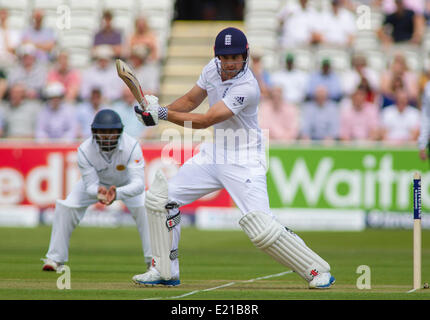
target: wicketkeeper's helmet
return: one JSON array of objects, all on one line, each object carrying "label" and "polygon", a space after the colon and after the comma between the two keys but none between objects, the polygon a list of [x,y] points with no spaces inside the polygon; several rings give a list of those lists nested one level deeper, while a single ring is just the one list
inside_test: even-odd
[{"label": "wicketkeeper's helmet", "polygon": [[93,134],[93,138],[99,145],[102,151],[112,151],[117,147],[119,139],[123,130],[123,124],[119,115],[115,111],[108,109],[103,109],[97,113],[91,125],[91,129]]}]

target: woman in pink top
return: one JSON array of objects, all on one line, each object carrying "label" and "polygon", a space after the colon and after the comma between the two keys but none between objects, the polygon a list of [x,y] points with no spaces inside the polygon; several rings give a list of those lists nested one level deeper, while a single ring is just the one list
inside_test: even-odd
[{"label": "woman in pink top", "polygon": [[357,88],[357,90],[351,95],[351,99],[346,100],[341,106],[340,113],[340,139],[344,141],[349,141],[353,140],[360,141],[369,141],[378,139],[379,127],[379,115],[378,110],[375,105],[366,101],[366,94],[365,90],[361,88]]},{"label": "woman in pink top", "polygon": [[299,129],[299,113],[296,106],[288,103],[283,99],[282,88],[278,87],[270,89],[269,97],[261,102],[259,113],[259,121],[260,127],[264,130],[268,130],[269,139],[276,141],[290,141],[294,140],[298,137]]},{"label": "woman in pink top", "polygon": [[69,57],[67,51],[61,51],[58,55],[56,64],[52,70],[48,73],[47,80],[48,83],[59,82],[63,85],[66,91],[65,100],[69,102],[75,102],[79,93],[80,89],[81,80],[80,71],[70,68],[69,63]]}]

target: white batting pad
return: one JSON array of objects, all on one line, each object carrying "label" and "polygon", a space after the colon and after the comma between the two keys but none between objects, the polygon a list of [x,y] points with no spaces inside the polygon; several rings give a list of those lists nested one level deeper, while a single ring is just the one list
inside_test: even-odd
[{"label": "white batting pad", "polygon": [[168,201],[168,185],[167,180],[163,173],[159,170],[156,174],[153,183],[146,194],[145,205],[147,212],[150,234],[150,238],[153,258],[152,262],[152,266],[160,272],[161,277],[167,280],[171,279],[171,267],[170,252],[172,248],[173,234],[166,226],[167,216],[168,213],[165,207]]},{"label": "white batting pad", "polygon": [[160,273],[161,277],[166,280],[171,280],[171,263],[170,254],[172,246],[173,237],[173,233],[168,230],[166,226],[166,222],[167,218],[166,213],[160,212],[155,212],[148,209],[148,220],[149,224],[150,234],[152,253],[152,266],[157,269]]},{"label": "white batting pad", "polygon": [[165,207],[168,202],[168,183],[167,179],[161,170],[157,170],[155,175],[154,180],[146,194],[145,202],[145,206],[147,210],[159,212],[167,212]]},{"label": "white batting pad", "polygon": [[317,274],[330,271],[330,265],[308,247],[306,245],[301,238],[291,231],[283,226],[270,215],[260,212],[250,212],[240,219],[239,224],[254,244],[256,246],[268,254],[278,262],[290,268],[307,281],[311,281]]}]

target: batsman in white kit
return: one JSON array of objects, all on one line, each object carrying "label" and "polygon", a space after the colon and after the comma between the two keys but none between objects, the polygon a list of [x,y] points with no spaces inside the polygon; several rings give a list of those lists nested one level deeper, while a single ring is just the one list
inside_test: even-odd
[{"label": "batsman in white kit", "polygon": [[[280,263],[294,271],[308,283],[310,288],[328,288],[336,281],[331,274],[329,264],[307,246],[301,238],[280,223],[270,210],[267,189],[265,155],[264,143],[257,119],[260,90],[252,71],[248,67],[249,53],[247,39],[243,32],[235,28],[226,28],[217,35],[214,48],[214,57],[204,68],[195,86],[187,93],[166,107],[161,107],[158,103],[158,98],[154,96],[145,96],[149,106],[144,110],[134,107],[139,120],[147,126],[156,125],[160,119],[184,126],[191,121],[193,129],[203,129],[214,126],[214,138],[212,143],[203,143],[199,153],[184,163],[176,175],[168,181],[162,173],[158,172],[146,195],[146,206],[150,228],[153,259],[151,268],[145,273],[133,276],[133,281],[137,284],[174,286],[180,284],[179,275],[178,245],[180,238],[180,214],[179,207],[190,203],[214,191],[225,188],[243,215],[238,223],[254,245],[268,254]],[[200,105],[207,96],[209,101],[209,109],[205,114],[189,113]]]},{"label": "batsman in white kit", "polygon": [[108,109],[103,109],[96,114],[91,126],[92,136],[83,142],[78,149],[78,167],[82,176],[65,200],[57,200],[55,210],[51,236],[49,247],[43,267],[43,271],[59,271],[68,259],[69,243],[72,232],[84,216],[88,207],[98,202],[108,205],[112,204],[115,200],[122,200],[129,210],[135,220],[141,239],[145,262],[149,266],[152,258],[149,229],[145,207],[145,184],[144,167],[145,163],[139,142],[135,139],[123,132],[123,124],[120,117],[115,111]]}]

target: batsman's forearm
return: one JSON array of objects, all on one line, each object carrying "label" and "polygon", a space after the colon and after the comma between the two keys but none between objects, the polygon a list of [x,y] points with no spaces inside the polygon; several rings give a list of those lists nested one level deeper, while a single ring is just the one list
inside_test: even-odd
[{"label": "batsman's forearm", "polygon": [[193,111],[198,105],[196,102],[190,99],[186,96],[182,96],[167,106],[165,107],[167,107],[169,111],[173,111],[187,113]]},{"label": "batsman's forearm", "polygon": [[171,122],[180,126],[185,127],[185,122],[190,123],[191,123],[191,127],[194,129],[206,129],[209,125],[207,118],[205,114],[193,113],[188,113],[172,111],[169,109],[167,117],[167,121]]}]

